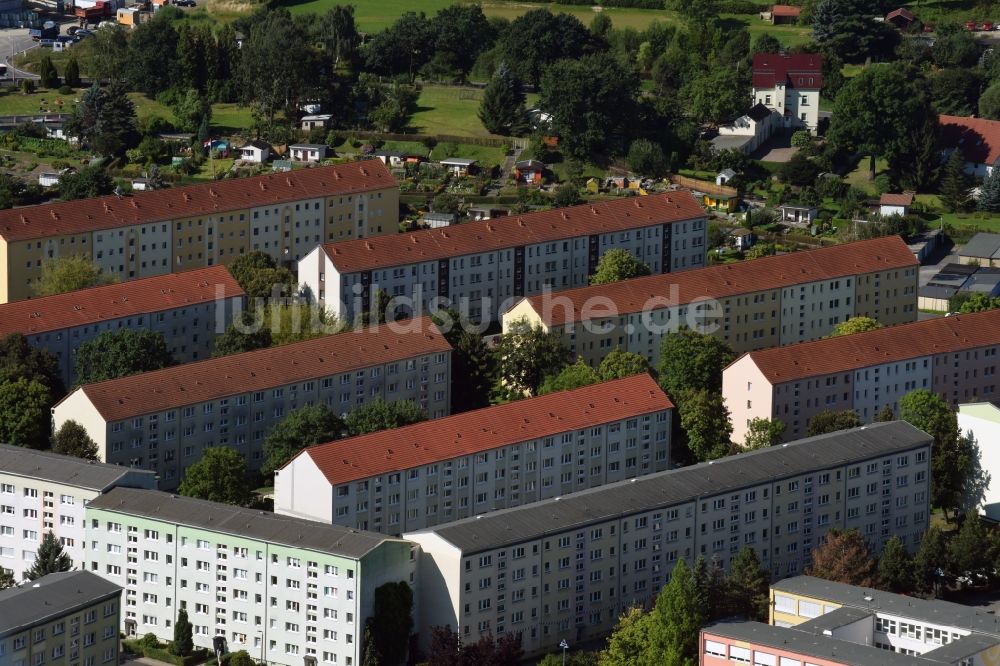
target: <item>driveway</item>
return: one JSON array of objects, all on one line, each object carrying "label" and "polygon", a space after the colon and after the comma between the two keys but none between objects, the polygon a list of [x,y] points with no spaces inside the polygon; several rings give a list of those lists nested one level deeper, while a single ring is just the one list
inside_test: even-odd
[{"label": "driveway", "polygon": [[0,29],[0,56],[8,67],[7,78],[10,78],[12,72],[19,78],[31,78],[38,79],[37,75],[24,71],[15,69],[12,64],[13,56],[24,52],[32,48],[39,48],[38,44],[31,39],[26,28]]},{"label": "driveway", "polygon": [[788,132],[782,132],[773,136],[749,156],[753,159],[770,162],[783,163],[790,161],[792,157],[799,149],[790,145],[790,138],[791,134]]},{"label": "driveway", "polygon": [[931,259],[934,263],[925,264],[920,266],[919,271],[919,286],[922,287],[927,285],[931,278],[939,272],[947,263],[958,263],[958,253],[959,246],[952,245],[947,252],[937,252]]}]

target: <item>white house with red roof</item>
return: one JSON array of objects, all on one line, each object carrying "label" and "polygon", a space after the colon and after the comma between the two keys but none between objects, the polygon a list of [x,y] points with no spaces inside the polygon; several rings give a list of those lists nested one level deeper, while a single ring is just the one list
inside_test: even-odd
[{"label": "white house with red roof", "polygon": [[991,173],[1000,162],[1000,121],[971,117],[939,115],[939,123],[941,128],[940,139],[945,153],[949,155],[954,150],[960,150],[965,160],[965,171],[969,174],[982,178]]},{"label": "white house with red roof", "polygon": [[761,53],[754,56],[753,64],[752,91],[754,103],[763,105],[778,112],[782,116],[784,128],[805,128],[815,132],[819,118],[819,99],[822,86],[822,56],[818,54],[793,54]]}]

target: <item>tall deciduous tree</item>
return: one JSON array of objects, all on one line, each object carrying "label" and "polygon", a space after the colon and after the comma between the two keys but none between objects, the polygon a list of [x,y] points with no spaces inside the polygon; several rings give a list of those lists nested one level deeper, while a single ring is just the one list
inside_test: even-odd
[{"label": "tall deciduous tree", "polygon": [[658,177],[663,176],[668,167],[667,160],[660,145],[649,140],[640,138],[633,141],[629,147],[627,159],[630,170],[634,172],[645,176]]},{"label": "tall deciduous tree", "polygon": [[807,429],[806,436],[814,436],[862,426],[861,418],[852,410],[845,410],[839,411],[825,410],[818,413],[809,419]]},{"label": "tall deciduous tree", "polygon": [[650,372],[650,365],[644,356],[631,352],[623,351],[619,348],[615,348],[603,358],[597,371],[601,381],[623,378]]},{"label": "tall deciduous tree", "polygon": [[531,326],[525,319],[511,322],[507,332],[501,335],[494,349],[494,356],[498,367],[499,392],[513,398],[536,394],[546,376],[556,373],[569,362],[571,355],[568,349],[562,345],[559,335],[545,332],[540,326]]},{"label": "tall deciduous tree", "polygon": [[103,274],[96,264],[82,256],[72,255],[43,261],[40,277],[33,286],[34,293],[39,296],[45,296],[59,294],[99,285],[108,284],[115,280],[112,276]]},{"label": "tall deciduous tree", "polygon": [[463,322],[459,312],[453,308],[438,311],[432,315],[433,322],[437,325],[453,348],[451,356],[451,410],[453,414],[488,406],[496,371],[495,360],[482,337],[466,326],[468,322]]},{"label": "tall deciduous tree", "polygon": [[537,86],[550,65],[561,59],[579,60],[582,56],[596,52],[604,47],[603,41],[588,30],[580,20],[569,14],[553,14],[546,9],[533,9],[514,19],[499,40],[498,46],[501,59],[511,67],[512,72],[518,79]]},{"label": "tall deciduous tree", "polygon": [[560,136],[560,150],[581,160],[589,159],[594,152],[621,148],[623,135],[632,117],[638,85],[638,78],[632,70],[624,67],[611,54],[600,53],[575,59],[562,59],[551,65],[542,76],[539,106],[552,115],[551,125],[554,132]]},{"label": "tall deciduous tree", "polygon": [[270,131],[280,110],[295,112],[307,82],[313,73],[311,52],[288,11],[283,8],[260,13],[251,26],[240,52],[238,77],[244,103],[251,107],[259,123],[266,131]]},{"label": "tall deciduous tree", "polygon": [[914,169],[919,152],[917,143],[932,140],[922,129],[932,124],[936,127],[936,114],[933,110],[918,72],[904,65],[887,65],[866,69],[846,83],[838,95],[835,104],[832,124],[827,136],[832,144],[846,150],[870,155],[870,178],[875,179],[875,157],[884,157],[893,171],[898,173]]},{"label": "tall deciduous tree", "polygon": [[655,618],[638,607],[630,607],[620,616],[617,624],[607,641],[607,646],[599,653],[598,666],[652,666],[660,662],[649,659],[649,655]]},{"label": "tall deciduous tree", "polygon": [[73,561],[63,550],[63,545],[50,529],[45,533],[36,553],[36,557],[30,568],[25,573],[25,577],[29,580],[34,581],[48,574],[69,571],[73,568]]},{"label": "tall deciduous tree", "polygon": [[86,166],[75,172],[63,174],[59,181],[59,188],[60,198],[65,201],[91,198],[111,194],[114,187],[114,182],[105,169],[99,166]]},{"label": "tall deciduous tree", "polygon": [[78,384],[93,383],[159,369],[172,365],[176,362],[167,348],[162,334],[148,330],[120,329],[115,331],[107,331],[80,345],[74,363],[74,367]]},{"label": "tall deciduous tree", "polygon": [[732,426],[728,409],[721,394],[704,389],[694,389],[681,392],[676,398],[680,419],[680,425],[685,435],[688,449],[698,461],[712,460],[728,455],[732,447],[731,442]]},{"label": "tall deciduous tree", "polygon": [[600,382],[600,378],[597,372],[584,362],[581,357],[576,362],[563,368],[558,374],[547,377],[538,390],[539,396],[554,392],[578,388]]},{"label": "tall deciduous tree", "polygon": [[694,579],[689,568],[684,559],[679,559],[671,572],[670,581],[662,590],[658,596],[652,613],[656,619],[656,627],[653,631],[653,644],[662,657],[661,663],[671,664],[679,666],[693,666],[698,663],[699,632],[706,619],[697,603]]},{"label": "tall deciduous tree", "polygon": [[812,565],[805,571],[808,575],[857,586],[870,587],[875,582],[876,566],[867,544],[862,536],[856,529],[847,531],[831,528],[812,552]]},{"label": "tall deciduous tree", "polygon": [[761,563],[756,551],[751,546],[744,546],[731,561],[727,587],[730,611],[751,620],[766,622],[768,614],[770,575]]},{"label": "tall deciduous tree", "polygon": [[262,319],[257,321],[253,312],[243,312],[240,316],[242,321],[238,324],[230,324],[223,334],[216,337],[213,342],[213,357],[220,357],[269,347],[272,343],[271,330]]},{"label": "tall deciduous tree", "polygon": [[878,562],[878,584],[880,588],[893,592],[902,593],[912,591],[914,584],[914,567],[912,559],[898,536],[894,536],[886,542]]},{"label": "tall deciduous tree", "polygon": [[454,75],[463,80],[473,66],[479,54],[492,46],[496,36],[495,30],[479,5],[453,4],[438,11],[429,21],[430,29],[433,35],[433,56],[425,69]]},{"label": "tall deciduous tree", "polygon": [[608,284],[632,278],[650,275],[652,271],[648,265],[640,261],[628,250],[616,248],[607,251],[601,256],[594,273],[590,277],[590,285],[597,285]]},{"label": "tall deciduous tree", "polygon": [[859,62],[868,57],[891,54],[900,38],[898,33],[890,24],[874,21],[875,16],[884,16],[884,12],[868,0],[820,0],[813,13],[812,22],[813,39],[825,51],[834,53],[848,62]]},{"label": "tall deciduous tree", "polygon": [[300,451],[310,446],[334,440],[343,435],[345,430],[344,422],[323,405],[306,405],[291,412],[268,432],[263,444],[264,459],[263,472],[268,474],[284,465]]},{"label": "tall deciduous tree", "polygon": [[989,552],[985,546],[988,542],[987,532],[977,511],[966,514],[958,533],[948,544],[948,560],[951,571],[958,575],[970,573],[982,573],[991,568],[994,563],[990,561]]},{"label": "tall deciduous tree", "polygon": [[52,441],[52,450],[56,453],[72,456],[87,460],[95,461],[99,460],[99,451],[96,443],[81,424],[73,420],[68,420],[63,423],[53,436]]},{"label": "tall deciduous tree", "polygon": [[865,316],[854,316],[838,324],[829,337],[836,337],[846,335],[850,335],[863,332],[880,329],[884,326],[875,319]]},{"label": "tall deciduous tree", "polygon": [[781,442],[782,437],[786,427],[782,420],[757,417],[751,420],[747,427],[747,432],[743,445],[743,449],[752,450],[774,446]]},{"label": "tall deciduous tree", "polygon": [[427,414],[414,401],[406,400],[386,401],[380,397],[368,402],[349,413],[343,421],[350,436],[355,436],[404,426],[427,420]]},{"label": "tall deciduous tree", "polygon": [[404,581],[386,583],[376,588],[374,594],[372,624],[372,637],[379,650],[380,664],[387,666],[397,666],[405,659],[408,642],[413,625],[412,613],[413,603],[413,593],[409,584]]},{"label": "tall deciduous tree", "polygon": [[178,54],[178,33],[171,21],[156,14],[155,20],[143,22],[133,28],[128,39],[128,57],[125,64],[127,81],[131,90],[142,92],[152,97],[170,88],[177,79]]},{"label": "tall deciduous tree", "polygon": [[288,294],[293,290],[296,284],[294,275],[287,268],[279,267],[275,259],[263,251],[255,250],[238,257],[229,264],[228,269],[231,274],[251,299],[257,298],[268,299],[276,292],[280,294]]},{"label": "tall deciduous tree", "polygon": [[525,106],[525,96],[520,82],[515,79],[505,63],[501,63],[497,70],[484,89],[478,115],[485,128],[491,133],[509,136],[522,134],[527,128],[527,114]]},{"label": "tall deciduous tree", "polygon": [[248,479],[245,458],[233,448],[225,446],[210,447],[204,451],[200,460],[187,468],[178,489],[180,495],[238,506],[247,506],[253,497],[251,485]]},{"label": "tall deciduous tree", "polygon": [[170,653],[180,656],[186,656],[191,654],[193,650],[193,627],[188,617],[187,611],[182,608],[179,612],[174,627],[174,638],[170,646]]},{"label": "tall deciduous tree", "polygon": [[687,329],[674,332],[669,332],[662,340],[658,374],[660,384],[671,398],[688,389],[704,389],[715,392],[721,391],[723,369],[736,358],[728,344],[711,335],[700,333]]},{"label": "tall deciduous tree", "polygon": [[944,509],[947,515],[948,509],[955,509],[961,505],[963,490],[970,461],[964,459],[959,444],[959,432],[956,415],[941,397],[927,390],[920,389],[907,394],[899,400],[900,419],[905,421],[931,435],[934,439],[931,469],[931,503]]},{"label": "tall deciduous tree", "polygon": [[978,102],[979,115],[985,118],[993,120],[1000,120],[1000,82],[994,82],[981,95]]},{"label": "tall deciduous tree", "polygon": [[36,380],[20,377],[0,383],[0,441],[16,446],[37,449],[46,449],[49,434],[50,420],[49,410],[52,404],[49,389]]}]

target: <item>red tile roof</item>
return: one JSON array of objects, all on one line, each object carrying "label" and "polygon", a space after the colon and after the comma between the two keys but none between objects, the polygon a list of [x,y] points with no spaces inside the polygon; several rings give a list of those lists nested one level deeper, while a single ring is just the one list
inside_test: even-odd
[{"label": "red tile roof", "polygon": [[[548,297],[553,303],[546,309],[546,295],[531,296],[527,300],[548,326],[559,326],[582,320],[585,306],[596,320],[608,316],[607,302],[613,303],[618,314],[641,312],[655,298],[657,308],[663,307],[663,298],[676,296],[678,305],[705,298],[724,298],[736,295],[781,288],[789,285],[919,265],[901,237],[893,236],[858,242],[675,273],[643,277],[605,285],[585,287],[562,291]],[[601,299],[599,307],[595,307],[597,297]],[[563,303],[571,304],[571,309],[563,307]]]},{"label": "red tile roof", "polygon": [[886,21],[890,21],[895,18],[902,18],[908,23],[914,21],[916,17],[911,12],[904,8],[899,8],[888,13],[885,18]]},{"label": "red tile roof", "polygon": [[909,206],[913,205],[914,195],[911,191],[904,193],[886,193],[882,194],[879,201],[880,205],[901,206]]},{"label": "red tile roof", "polygon": [[[238,394],[262,390],[310,379],[329,376],[351,370],[433,353],[452,350],[450,344],[427,317],[421,319],[325,336],[306,341],[180,365],[80,387],[104,419],[109,422]],[[414,327],[406,332],[393,332],[393,327]]]},{"label": "red tile roof", "polygon": [[754,56],[752,84],[754,88],[772,88],[779,84],[785,84],[788,88],[799,89],[820,89],[823,83],[822,74],[822,56],[818,54],[803,53],[798,54],[759,53]]},{"label": "red tile roof", "polygon": [[979,118],[939,115],[939,122],[941,129],[941,144],[946,148],[959,148],[968,162],[993,166],[1000,160],[1000,121]]},{"label": "red tile roof", "polygon": [[949,353],[983,346],[1000,345],[1000,309],[983,312],[943,317],[889,327],[867,332],[807,342],[748,353],[750,357],[770,383],[775,384],[858,369],[878,364],[902,361],[913,357]]},{"label": "red tile roof", "polygon": [[772,16],[783,17],[799,17],[801,13],[801,7],[786,5],[774,5],[771,10]]},{"label": "red tile roof", "polygon": [[67,293],[4,304],[0,304],[0,338],[17,331],[27,336],[141,314],[160,312],[186,306],[213,301],[218,296],[228,298],[245,295],[243,290],[223,265],[79,290]]},{"label": "red tile roof", "polygon": [[135,193],[125,197],[109,196],[17,208],[0,211],[0,236],[8,241],[15,241],[86,232],[223,212],[308,198],[359,192],[394,186],[396,182],[383,163],[377,160],[359,162],[237,179],[228,179],[205,184]]},{"label": "red tile roof", "polygon": [[507,445],[673,408],[669,398],[648,374],[631,377],[477,410],[394,429],[331,442],[312,447],[305,451],[333,485],[493,449]]},{"label": "red tile roof", "polygon": [[706,212],[688,191],[678,191],[657,195],[629,197],[596,203],[475,222],[444,228],[326,244],[324,250],[342,274],[447,258],[528,244],[548,242],[571,237],[644,227],[659,223],[669,223],[706,218]]}]

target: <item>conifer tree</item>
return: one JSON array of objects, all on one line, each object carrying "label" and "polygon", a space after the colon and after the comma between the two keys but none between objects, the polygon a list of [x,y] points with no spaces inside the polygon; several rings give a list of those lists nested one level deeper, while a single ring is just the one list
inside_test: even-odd
[{"label": "conifer tree", "polygon": [[186,656],[191,654],[193,650],[193,628],[185,609],[181,609],[178,614],[174,627],[174,639],[170,646],[170,652],[178,656]]},{"label": "conifer tree", "polygon": [[502,63],[485,88],[478,115],[485,128],[492,133],[503,135],[514,135],[522,133],[526,128],[525,96],[518,81],[512,76],[506,64]]},{"label": "conifer tree", "polygon": [[1000,212],[1000,167],[994,167],[990,175],[985,177],[980,188],[980,193],[977,203],[978,210],[988,212]]},{"label": "conifer tree", "polygon": [[81,82],[79,65],[77,60],[75,57],[71,57],[67,63],[64,73],[64,81],[65,85],[76,88],[81,86]]},{"label": "conifer tree", "polygon": [[962,211],[967,207],[969,198],[969,180],[964,171],[964,160],[959,150],[955,150],[941,169],[939,189],[939,197],[942,204],[946,209],[953,212]]},{"label": "conifer tree", "polygon": [[914,568],[913,561],[898,536],[894,536],[886,543],[878,563],[878,582],[880,587],[889,591],[898,593],[907,592],[913,588],[914,580]]},{"label": "conifer tree", "polygon": [[44,55],[39,64],[39,76],[41,86],[50,89],[59,87],[59,78],[55,67],[49,55]]},{"label": "conifer tree", "polygon": [[62,544],[50,529],[45,535],[37,551],[35,561],[25,575],[28,580],[35,580],[51,573],[70,571],[73,566],[73,561],[63,550]]}]

